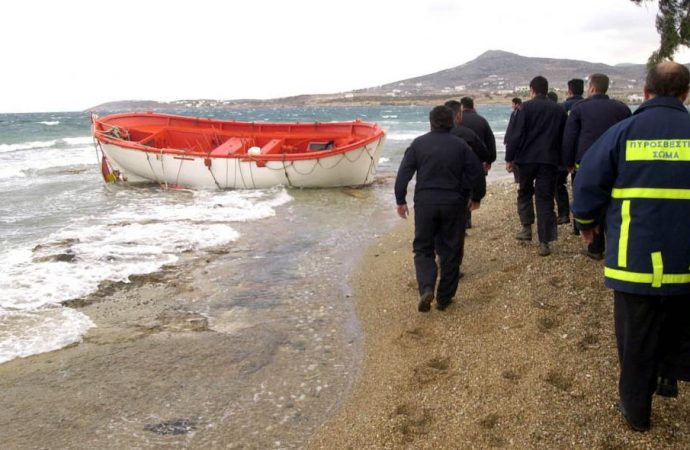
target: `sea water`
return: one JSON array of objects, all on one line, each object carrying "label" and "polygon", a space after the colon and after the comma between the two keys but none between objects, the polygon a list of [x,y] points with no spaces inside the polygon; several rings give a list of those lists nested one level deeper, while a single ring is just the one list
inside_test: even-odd
[{"label": "sea water", "polygon": [[[385,106],[375,107],[263,108],[219,110],[179,110],[177,114],[250,121],[322,122],[357,119],[378,122],[388,134],[375,184],[354,193],[341,189],[292,190],[281,187],[258,190],[217,191],[167,190],[155,186],[139,187],[104,185],[89,128],[88,113],[0,114],[0,363],[57,349],[79,341],[95,323],[81,311],[64,306],[61,302],[82,298],[96,291],[103,282],[129,282],[132,277],[175,265],[182,258],[203,261],[206,254],[220,247],[233,250],[217,260],[224,273],[210,271],[207,280],[195,280],[206,289],[203,309],[218,332],[242,333],[246,329],[260,330],[267,342],[277,334],[292,342],[316,340],[314,356],[308,363],[301,361],[306,370],[327,360],[331,344],[359,339],[347,282],[356,260],[366,247],[397,222],[393,192],[394,174],[411,139],[428,131],[428,106]],[[503,136],[510,113],[510,107],[489,106],[478,109],[489,121],[495,133],[501,162]],[[269,400],[271,393],[262,391],[258,382],[254,397]],[[340,362],[346,366],[356,364],[355,355]],[[339,373],[354,373],[351,367],[336,367]],[[504,172],[499,164],[492,169],[493,177]]]}]

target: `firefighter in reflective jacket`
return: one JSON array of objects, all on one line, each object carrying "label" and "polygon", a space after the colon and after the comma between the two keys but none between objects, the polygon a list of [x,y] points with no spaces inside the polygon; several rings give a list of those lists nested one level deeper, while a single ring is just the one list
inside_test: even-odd
[{"label": "firefighter in reflective jacket", "polygon": [[598,139],[584,156],[574,186],[573,212],[584,239],[591,242],[600,212],[607,208],[606,219],[608,237],[604,273],[606,286],[614,290],[614,317],[620,365],[619,393],[620,397],[619,410],[630,427],[637,431],[649,430],[653,394],[678,396],[677,379],[690,381],[690,115],[683,103],[688,97],[690,75],[686,67],[668,61],[649,69],[644,91],[646,100],[631,117],[613,126]]}]

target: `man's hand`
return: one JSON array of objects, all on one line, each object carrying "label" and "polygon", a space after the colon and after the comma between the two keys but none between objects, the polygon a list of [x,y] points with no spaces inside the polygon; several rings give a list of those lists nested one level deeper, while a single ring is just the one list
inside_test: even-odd
[{"label": "man's hand", "polygon": [[471,212],[480,208],[480,202],[477,202],[470,200],[468,204],[468,207]]},{"label": "man's hand", "polygon": [[513,171],[513,163],[511,162],[506,162],[506,163],[505,167],[507,172],[512,173]]},{"label": "man's hand", "polygon": [[403,219],[407,218],[409,214],[409,212],[407,204],[403,204],[401,205],[397,205],[397,212],[399,216]]},{"label": "man's hand", "polygon": [[580,230],[580,235],[582,240],[589,244],[591,244],[593,241],[595,235],[600,233],[600,228],[597,224],[597,226],[593,228],[585,229]]},{"label": "man's hand", "polygon": [[485,162],[482,163],[485,173],[488,173],[490,171],[491,167],[491,163]]}]

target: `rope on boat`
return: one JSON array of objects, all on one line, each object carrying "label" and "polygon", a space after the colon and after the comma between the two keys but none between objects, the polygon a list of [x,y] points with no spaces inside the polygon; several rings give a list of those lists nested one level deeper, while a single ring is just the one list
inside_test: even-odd
[{"label": "rope on boat", "polygon": [[285,177],[288,183],[289,188],[290,187],[293,187],[287,171],[287,168],[285,164],[286,160],[285,159],[286,154],[283,154],[282,164]]},{"label": "rope on boat", "polygon": [[159,150],[161,164],[161,168],[164,182],[164,185],[165,189],[169,189],[168,188],[167,178],[165,174],[164,159],[163,154],[163,150],[161,147]]},{"label": "rope on boat", "polygon": [[147,161],[149,165],[150,169],[155,180],[159,185],[161,187],[164,185],[159,181],[157,176],[155,172],[151,163],[150,158],[149,152],[145,152]]},{"label": "rope on boat", "polygon": [[207,168],[209,171],[214,182],[219,190],[222,190],[222,188],[218,182],[211,168],[212,166],[212,159],[209,158],[204,160],[204,164]]}]

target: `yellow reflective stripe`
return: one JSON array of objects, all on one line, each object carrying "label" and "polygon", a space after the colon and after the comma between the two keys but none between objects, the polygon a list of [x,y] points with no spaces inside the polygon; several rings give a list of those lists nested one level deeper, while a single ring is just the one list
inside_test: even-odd
[{"label": "yellow reflective stripe", "polygon": [[590,224],[594,222],[593,218],[592,220],[591,220],[575,218],[575,221],[579,223],[586,224]]},{"label": "yellow reflective stripe", "polygon": [[[647,273],[631,272],[605,267],[604,272],[605,277],[617,280],[645,284],[653,284],[654,273]],[[661,278],[661,284],[679,284],[690,283],[690,273],[686,274],[663,274]]]},{"label": "yellow reflective stripe", "polygon": [[630,211],[631,207],[631,200],[625,200],[622,204],[621,215],[622,219],[621,223],[621,227],[618,245],[618,266],[623,268],[627,267],[627,256],[628,250],[629,232],[631,219],[631,215]]},{"label": "yellow reflective stripe", "polygon": [[626,161],[690,161],[690,140],[686,139],[656,139],[654,140],[632,140],[626,141]]},{"label": "yellow reflective stripe", "polygon": [[622,281],[626,281],[630,282],[650,284],[654,278],[652,274],[632,272],[614,269],[605,266],[604,273],[605,277],[616,279]]},{"label": "yellow reflective stripe", "polygon": [[651,254],[653,274],[652,287],[661,287],[662,283],[663,273],[663,261],[662,257],[661,252],[655,252]]},{"label": "yellow reflective stripe", "polygon": [[646,188],[638,187],[636,188],[614,188],[612,191],[612,198],[619,199],[629,199],[634,198],[649,199],[672,200],[690,200],[690,189],[655,188]]}]

